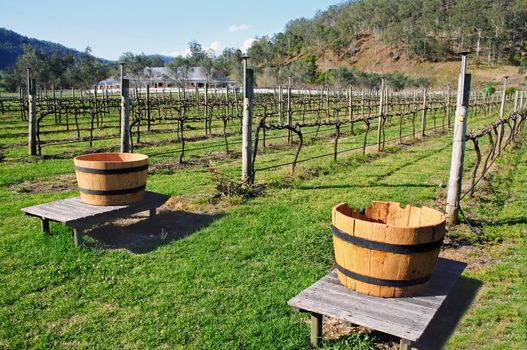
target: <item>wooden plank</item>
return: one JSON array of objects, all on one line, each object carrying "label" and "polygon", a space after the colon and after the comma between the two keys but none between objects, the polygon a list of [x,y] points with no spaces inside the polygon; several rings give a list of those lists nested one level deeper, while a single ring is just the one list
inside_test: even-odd
[{"label": "wooden plank", "polygon": [[140,212],[146,211],[160,206],[170,198],[169,196],[160,195],[163,197],[153,197],[146,201],[142,201],[129,206],[125,206],[113,207],[116,208],[112,211],[108,211],[100,213],[93,215],[88,215],[84,217],[77,219],[67,221],[65,224],[74,227],[88,227],[95,224],[100,223],[106,220],[117,219],[115,218],[123,217]]},{"label": "wooden plank", "polygon": [[43,219],[47,219],[59,222],[64,223],[69,219],[67,213],[50,208],[42,207],[38,208],[34,208],[31,210],[26,211],[22,209],[27,215],[35,216]]},{"label": "wooden plank", "polygon": [[152,209],[160,206],[170,198],[169,196],[152,192],[146,192],[143,200],[132,204],[120,206],[94,206],[81,202],[79,197],[23,208],[22,211],[29,215],[45,218],[64,223],[68,225],[79,225],[86,219],[86,224],[95,223],[105,218],[109,219],[123,215],[127,215]]},{"label": "wooden plank", "polygon": [[341,285],[339,281],[335,270],[330,273],[287,302],[291,306],[301,310],[333,317],[370,328],[408,340],[417,341],[433,318],[464,269],[466,265],[462,263],[445,259],[438,259],[434,273],[428,290],[423,295],[416,297],[394,298],[381,298],[360,294]]},{"label": "wooden plank", "polygon": [[355,314],[352,312],[342,309],[331,303],[326,303],[322,301],[313,300],[305,298],[295,298],[295,307],[304,310],[308,310],[323,308],[324,310],[324,315],[349,322],[355,324],[382,331],[386,333],[407,339],[418,339],[421,334],[417,331],[405,328],[402,328],[393,330],[382,326],[386,323],[382,320],[378,320],[363,314]]},{"label": "wooden plank", "polygon": [[[437,302],[430,302],[418,300],[411,298],[382,298],[371,296],[367,303],[381,307],[393,308],[397,310],[412,313],[428,313],[437,309]],[[351,294],[349,293],[347,288],[339,284],[337,279],[331,278],[325,278],[331,276],[327,276],[321,281],[320,279],[321,285],[327,284],[332,284],[331,286],[327,285],[327,288],[332,288],[337,292],[343,294],[344,297],[356,300],[358,302],[363,302],[364,300],[363,296],[357,293]]]},{"label": "wooden plank", "polygon": [[[389,325],[406,328],[413,328],[425,327],[429,320],[426,315],[413,312],[407,312],[401,309],[395,309],[390,307],[368,302],[362,302],[352,298],[348,298],[338,293],[333,289],[323,288],[326,286],[320,284],[315,287],[305,291],[302,297],[307,299],[314,300],[331,304],[354,314],[355,316],[360,315],[371,318],[384,325]],[[434,314],[428,310],[428,314]],[[320,313],[325,314],[322,310]]]}]

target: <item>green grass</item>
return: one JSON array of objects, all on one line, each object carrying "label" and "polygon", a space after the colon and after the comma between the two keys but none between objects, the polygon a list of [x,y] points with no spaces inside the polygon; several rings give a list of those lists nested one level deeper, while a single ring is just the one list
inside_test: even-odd
[{"label": "green grass", "polygon": [[485,249],[492,256],[496,263],[476,271],[467,271],[466,276],[482,281],[483,284],[470,310],[464,318],[448,345],[448,349],[472,348],[483,349],[527,349],[527,216],[525,210],[527,199],[527,155],[526,144],[523,139],[521,148],[517,148],[500,159],[498,171],[494,172],[488,184],[483,189],[479,202],[466,203],[477,216],[487,222],[482,228],[487,240],[503,242]]},{"label": "green grass", "polygon": [[[226,208],[211,224],[181,239],[164,244],[144,254],[132,254],[124,250],[103,250],[96,241],[88,238],[88,248],[77,249],[72,245],[71,230],[52,224],[52,236],[42,236],[38,220],[23,216],[19,208],[74,196],[76,191],[38,194],[17,192],[14,186],[28,180],[46,179],[71,171],[71,161],[59,159],[44,161],[30,159],[0,164],[0,343],[0,348],[155,348],[208,349],[212,348],[287,349],[308,348],[309,334],[306,316],[293,312],[287,305],[288,300],[329,271],[334,266],[330,225],[330,207],[345,200],[353,207],[363,207],[373,200],[392,200],[408,203],[433,205],[443,191],[448,175],[451,135],[442,135],[403,149],[391,148],[383,156],[344,154],[337,163],[324,158],[314,163],[305,163],[292,178],[283,170],[258,173],[257,179],[267,184],[265,195],[248,201],[224,200],[217,205]],[[516,224],[489,224],[489,228],[501,226],[504,243],[498,247],[506,247],[497,263],[483,270],[465,274],[485,282],[478,298],[449,344],[452,349],[487,346],[491,339],[499,349],[500,342],[521,348],[525,345],[525,237],[525,213],[520,209],[527,193],[525,186],[527,151],[524,147],[514,151],[518,165],[506,181],[496,180],[496,189],[513,193],[480,209],[483,217],[496,217],[504,222],[513,217],[521,220]],[[170,174],[157,173],[149,176],[148,189],[174,195],[198,195],[197,206],[211,209],[204,201],[214,193],[214,180],[204,167],[187,167]],[[329,348],[372,348],[372,339],[353,336],[325,344]],[[221,160],[208,164],[234,177],[239,173],[239,160]],[[261,154],[271,164],[279,163],[287,152]],[[329,149],[314,144],[305,155],[321,154]],[[467,168],[474,156],[467,146]],[[474,120],[481,125],[488,123],[490,117]]]}]

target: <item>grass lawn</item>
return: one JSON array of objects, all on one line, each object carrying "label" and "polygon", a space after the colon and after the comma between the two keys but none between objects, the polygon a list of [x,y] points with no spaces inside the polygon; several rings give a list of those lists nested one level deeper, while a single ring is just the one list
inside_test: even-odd
[{"label": "grass lawn", "polygon": [[[52,236],[42,236],[38,220],[23,216],[19,208],[73,196],[76,190],[48,193],[29,193],[19,190],[26,180],[43,181],[71,171],[71,160],[56,159],[43,162],[28,161],[0,166],[0,348],[106,348],[278,349],[309,348],[309,332],[306,316],[292,311],[287,305],[288,300],[329,271],[334,266],[330,225],[330,207],[346,200],[352,207],[363,207],[373,200],[389,200],[434,206],[443,192],[448,176],[451,135],[442,135],[401,149],[390,148],[381,156],[344,155],[336,162],[325,160],[302,167],[292,178],[283,171],[257,173],[257,179],[267,184],[264,195],[250,200],[222,199],[214,205],[206,200],[215,193],[214,181],[205,167],[183,168],[172,173],[155,173],[149,177],[148,189],[176,196],[176,214],[165,214],[166,235],[157,234],[150,248],[136,254],[124,249],[108,249],[98,240],[87,238],[88,247],[78,250],[72,245],[71,230],[52,224]],[[527,348],[526,323],[527,288],[525,284],[526,214],[523,207],[527,201],[527,147],[520,147],[502,160],[496,175],[484,187],[486,200],[477,205],[469,201],[467,210],[488,222],[483,227],[484,237],[501,243],[476,247],[493,257],[492,262],[480,268],[466,271],[464,275],[483,282],[472,306],[447,344],[450,349],[489,348]],[[370,348],[374,341],[363,336],[353,336],[324,344],[328,348]],[[209,164],[229,174],[238,173],[237,161]],[[203,223],[183,230],[185,222]],[[467,165],[474,160],[468,144]],[[456,237],[466,235],[462,231],[453,233]]]}]

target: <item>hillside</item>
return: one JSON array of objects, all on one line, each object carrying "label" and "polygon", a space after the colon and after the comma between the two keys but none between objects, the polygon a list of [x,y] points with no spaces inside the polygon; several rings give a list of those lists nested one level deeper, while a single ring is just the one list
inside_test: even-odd
[{"label": "hillside", "polygon": [[[382,39],[373,35],[364,35],[355,47],[356,51],[353,57],[338,58],[330,49],[318,55],[319,68],[323,71],[340,67],[355,68],[365,71],[382,74],[400,72],[410,77],[427,77],[433,86],[444,87],[449,83],[455,87],[459,71],[459,58],[454,57],[450,60],[438,62],[432,62],[426,59],[410,58],[403,53],[394,56],[394,46],[385,43]],[[484,64],[476,65],[474,55],[469,55],[469,69],[473,75],[472,86],[482,86],[487,83],[500,85],[505,75],[510,77],[509,82],[513,85],[517,85],[523,82],[525,78],[518,72],[518,67],[510,64],[490,65]]]},{"label": "hillside", "polygon": [[357,68],[365,71],[382,73],[398,71],[407,73],[411,76],[421,76],[432,77],[431,82],[436,84],[455,80],[454,68],[459,58],[457,52],[470,50],[471,63],[483,69],[482,79],[491,81],[504,74],[518,73],[518,66],[524,71],[527,66],[527,7],[524,0],[497,1],[485,0],[425,0],[421,1],[407,0],[394,1],[380,0],[358,0],[342,2],[318,13],[312,18],[301,18],[290,21],[282,32],[269,37],[265,36],[258,38],[249,49],[249,55],[267,81],[282,81],[288,77],[301,84],[319,83],[321,74],[338,67]]},{"label": "hillside", "polygon": [[45,54],[58,53],[63,55],[68,54],[72,55],[74,57],[78,57],[84,55],[84,53],[74,49],[66,47],[60,44],[28,37],[22,35],[10,30],[4,28],[0,28],[0,70],[11,67],[15,64],[17,59],[23,52],[23,45],[26,44],[34,48],[38,53]]}]

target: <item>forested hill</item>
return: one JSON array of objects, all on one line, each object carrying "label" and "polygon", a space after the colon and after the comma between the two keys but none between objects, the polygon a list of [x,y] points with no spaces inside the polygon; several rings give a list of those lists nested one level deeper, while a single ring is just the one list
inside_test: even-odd
[{"label": "forested hill", "polygon": [[419,61],[437,62],[453,60],[458,49],[472,50],[472,57],[484,64],[495,65],[504,64],[519,65],[527,63],[527,0],[357,0],[344,2],[319,12],[312,19],[302,18],[290,21],[283,32],[270,37],[261,37],[254,42],[249,53],[255,64],[268,70],[281,70],[288,68],[295,71],[313,69],[310,65],[316,59],[316,70],[325,71],[328,59],[343,64],[359,60],[364,48],[364,41],[376,42],[389,47],[388,58],[393,61],[406,59],[412,63]]},{"label": "forested hill", "polygon": [[23,53],[23,45],[26,44],[31,46],[39,53],[47,55],[52,53],[56,53],[62,56],[68,54],[74,57],[78,57],[84,55],[84,53],[74,49],[68,48],[59,44],[47,41],[30,38],[4,28],[0,28],[0,70],[13,66],[16,62],[17,58]]}]

